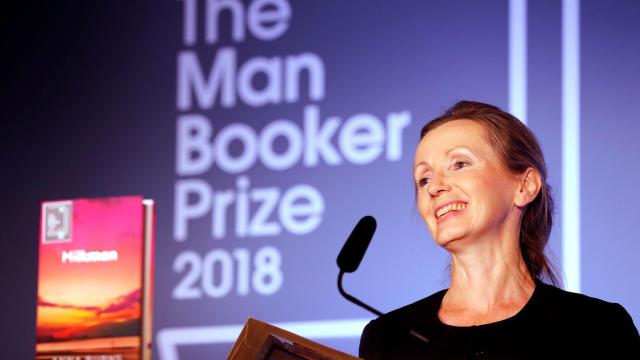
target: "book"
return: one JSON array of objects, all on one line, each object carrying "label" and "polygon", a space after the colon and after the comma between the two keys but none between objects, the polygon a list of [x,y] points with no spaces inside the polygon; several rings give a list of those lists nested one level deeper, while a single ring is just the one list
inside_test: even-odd
[{"label": "book", "polygon": [[268,323],[252,318],[248,318],[241,332],[228,355],[227,360],[344,360],[359,360],[359,358],[331,348],[308,339]]},{"label": "book", "polygon": [[41,208],[38,280],[36,340],[36,359],[62,360],[147,360],[151,358],[154,233],[155,212],[153,201],[139,196],[123,196],[91,199],[78,199],[43,202]]}]

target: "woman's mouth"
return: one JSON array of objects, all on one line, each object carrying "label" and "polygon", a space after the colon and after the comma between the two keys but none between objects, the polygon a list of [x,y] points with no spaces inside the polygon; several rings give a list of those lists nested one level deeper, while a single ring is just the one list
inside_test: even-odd
[{"label": "woman's mouth", "polygon": [[468,204],[460,202],[455,202],[457,203],[451,203],[436,210],[436,219],[439,221],[448,215],[452,214],[458,211],[464,210]]}]

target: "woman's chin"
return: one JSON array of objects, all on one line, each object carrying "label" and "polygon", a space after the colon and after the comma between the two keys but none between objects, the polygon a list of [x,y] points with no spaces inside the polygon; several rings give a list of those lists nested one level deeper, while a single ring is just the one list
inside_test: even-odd
[{"label": "woman's chin", "polygon": [[436,241],[442,248],[448,249],[452,246],[459,240],[463,239],[467,233],[464,229],[456,228],[448,228],[440,231],[436,237]]}]

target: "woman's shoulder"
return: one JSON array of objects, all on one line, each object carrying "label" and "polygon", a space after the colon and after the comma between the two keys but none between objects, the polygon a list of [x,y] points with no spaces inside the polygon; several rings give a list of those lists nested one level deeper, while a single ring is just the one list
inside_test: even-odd
[{"label": "woman's shoulder", "polygon": [[607,312],[618,312],[625,309],[620,304],[606,301],[598,298],[579,293],[572,292],[561,289],[555,286],[539,282],[538,284],[541,288],[540,300],[549,311],[555,307],[563,313],[570,314],[576,313],[581,314]]},{"label": "woman's shoulder", "polygon": [[583,294],[567,291],[548,284],[540,283],[541,288],[539,302],[542,310],[540,315],[548,319],[548,321],[559,325],[568,324],[585,330],[594,329],[601,331],[605,329],[610,329],[614,332],[620,331],[627,334],[638,334],[631,317],[622,305]]},{"label": "woman's shoulder", "polygon": [[425,353],[430,354],[435,351],[424,343],[427,334],[431,335],[430,330],[434,325],[434,319],[437,319],[437,313],[443,296],[446,290],[441,290],[429,296],[410,304],[391,311],[369,322],[364,328],[360,341],[359,356],[368,360],[377,359],[400,358],[406,359],[423,358]]},{"label": "woman's shoulder", "polygon": [[538,304],[533,321],[539,325],[541,341],[555,344],[555,346],[565,345],[565,351],[575,352],[579,350],[583,353],[606,358],[620,358],[629,354],[640,355],[640,337],[631,317],[622,305],[593,297],[560,289],[551,285],[541,284]]},{"label": "woman's shoulder", "polygon": [[364,328],[362,340],[370,340],[373,338],[382,338],[389,339],[397,336],[401,334],[406,334],[417,329],[429,330],[433,328],[437,321],[437,314],[442,298],[447,290],[442,290],[415,302],[396,309],[380,316],[370,321]]}]

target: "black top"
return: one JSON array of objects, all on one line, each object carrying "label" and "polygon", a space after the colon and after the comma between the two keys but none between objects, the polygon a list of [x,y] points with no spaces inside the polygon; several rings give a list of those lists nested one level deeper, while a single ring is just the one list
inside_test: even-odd
[{"label": "black top", "polygon": [[640,359],[640,338],[631,318],[621,305],[570,292],[536,281],[536,287],[528,303],[515,316],[493,323],[467,327],[450,326],[441,322],[438,317],[438,310],[446,290],[440,291],[424,299],[386,314],[370,322],[364,329],[360,343],[360,357],[366,360],[387,359],[542,359],[563,357],[567,358]]}]

